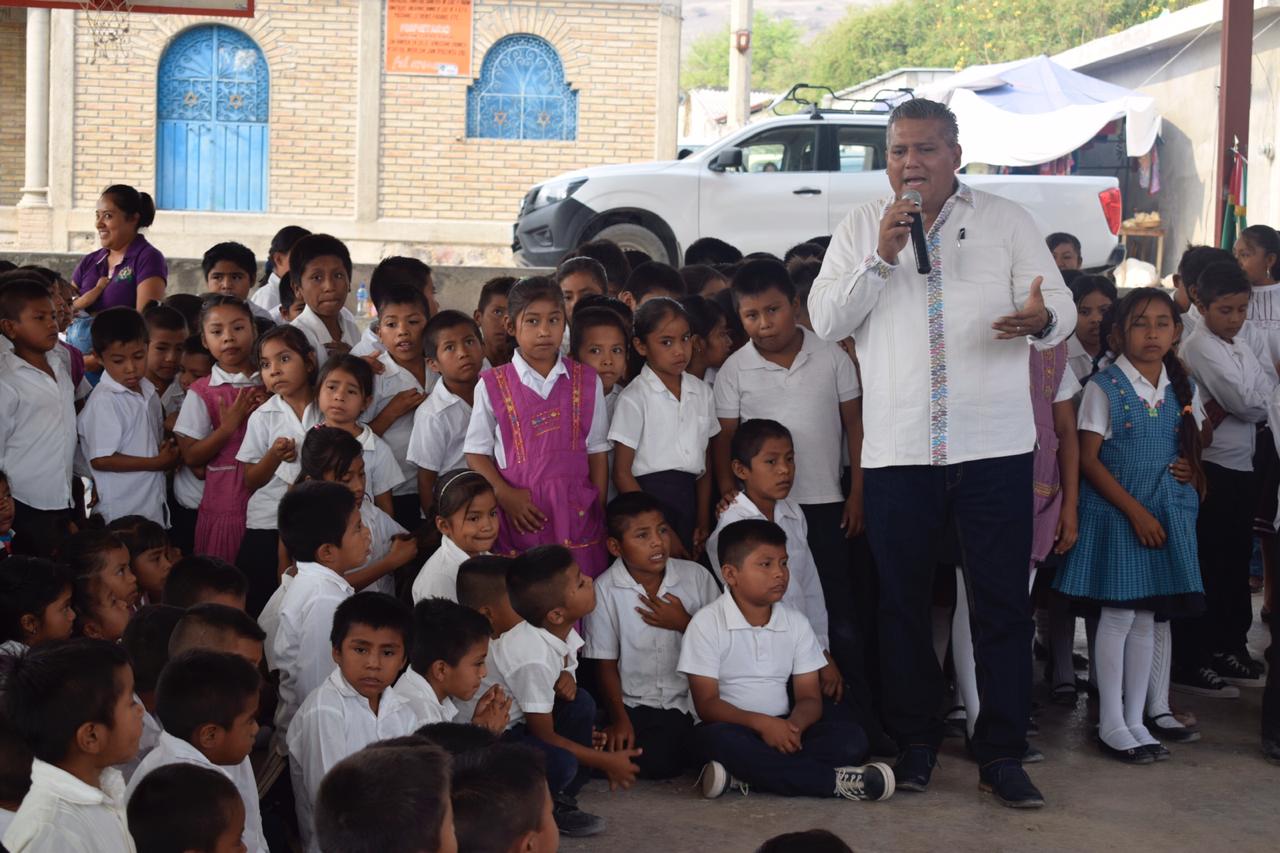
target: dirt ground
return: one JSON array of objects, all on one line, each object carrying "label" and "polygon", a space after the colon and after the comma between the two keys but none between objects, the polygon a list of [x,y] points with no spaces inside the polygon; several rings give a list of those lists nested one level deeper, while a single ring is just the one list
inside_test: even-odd
[{"label": "dirt ground", "polygon": [[[603,782],[593,781],[580,797],[582,807],[609,819],[609,831],[594,839],[562,840],[561,851],[674,851],[728,851],[748,853],[774,834],[820,827],[837,833],[857,851],[1079,851],[1280,851],[1280,767],[1266,762],[1259,752],[1260,688],[1242,688],[1239,700],[1219,700],[1173,694],[1174,708],[1196,712],[1204,735],[1199,743],[1169,746],[1174,758],[1155,765],[1132,767],[1102,757],[1094,745],[1085,700],[1072,710],[1044,703],[1043,685],[1038,685],[1040,735],[1031,742],[1046,755],[1046,761],[1027,768],[1049,803],[1041,811],[1011,811],[977,790],[977,766],[965,756],[962,740],[946,740],[928,793],[899,793],[884,803],[791,799],[755,792],[745,796],[732,792],[713,802],[700,798],[692,776],[671,782],[641,782],[628,792],[611,794]],[[1264,628],[1256,622],[1250,645],[1256,657],[1269,645]]]}]

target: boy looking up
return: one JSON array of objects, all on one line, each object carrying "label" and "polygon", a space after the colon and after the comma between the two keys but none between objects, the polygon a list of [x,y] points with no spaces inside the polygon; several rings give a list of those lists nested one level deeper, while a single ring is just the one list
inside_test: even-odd
[{"label": "boy looking up", "polygon": [[103,367],[103,374],[77,419],[80,445],[93,470],[98,502],[93,511],[108,523],[125,516],[138,515],[168,527],[165,474],[181,461],[174,440],[162,440],[163,416],[160,399],[151,383],[145,380],[148,357],[148,333],[142,316],[128,307],[106,308],[94,318],[91,328],[94,349]]},{"label": "boy looking up", "polygon": [[[429,598],[418,603],[413,610],[414,631],[409,656],[410,666],[395,684],[414,712],[417,720],[414,728],[441,722],[452,722],[458,714],[454,701],[469,702],[476,697],[487,672],[486,663],[490,642],[490,623],[476,611],[445,599]],[[470,721],[499,735],[505,730],[511,701],[499,685],[493,683],[479,699]]]},{"label": "boy looking up", "polygon": [[408,735],[414,731],[416,717],[407,702],[391,686],[402,669],[412,629],[412,617],[407,605],[384,593],[362,592],[347,599],[335,611],[330,628],[331,658],[337,669],[304,701],[288,731],[288,749],[300,832],[309,850],[320,850],[314,835],[313,814],[322,779],[333,765],[377,740]]},{"label": "boy looking up", "polygon": [[596,582],[597,606],[585,619],[587,641],[583,655],[598,662],[599,687],[609,715],[606,748],[612,751],[638,748],[643,752],[634,759],[642,775],[652,779],[678,776],[690,762],[694,723],[687,679],[677,671],[681,640],[693,613],[720,597],[718,588],[710,573],[697,563],[669,558],[669,527],[657,498],[640,491],[616,497],[607,507],[608,550],[617,559]]},{"label": "boy looking up", "polygon": [[720,599],[696,613],[686,630],[678,667],[688,678],[695,709],[704,723],[697,734],[709,760],[701,775],[703,796],[715,799],[733,785],[747,785],[787,796],[842,797],[853,800],[884,800],[894,793],[894,776],[886,764],[859,765],[869,753],[866,735],[843,707],[822,697],[817,673],[826,660],[805,617],[781,603],[788,582],[786,534],[773,522],[756,519],[737,522],[721,531],[718,552],[727,589]]}]

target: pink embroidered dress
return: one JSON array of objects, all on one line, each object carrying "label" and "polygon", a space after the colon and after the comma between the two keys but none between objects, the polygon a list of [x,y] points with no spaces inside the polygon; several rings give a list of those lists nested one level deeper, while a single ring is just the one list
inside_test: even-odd
[{"label": "pink embroidered dress", "polygon": [[537,545],[560,544],[570,549],[584,574],[594,578],[608,567],[603,515],[598,492],[589,477],[587,439],[592,423],[597,382],[595,370],[565,357],[566,375],[559,377],[546,401],[521,382],[513,364],[508,363],[482,373],[482,382],[490,400],[501,439],[506,463],[501,469],[502,476],[512,486],[530,491],[534,504],[548,517],[541,531],[521,534],[504,515],[500,520],[499,535],[492,552],[513,557]]},{"label": "pink embroidered dress", "polygon": [[[244,464],[236,459],[247,429],[247,419],[206,465],[203,496],[199,506],[195,531],[194,548],[196,554],[215,556],[234,564],[245,532],[247,509],[250,492],[244,482]],[[219,406],[230,407],[243,387],[229,382],[213,386],[207,376],[194,382],[189,389],[205,406],[212,428],[217,429],[221,422]]]},{"label": "pink embroidered dress", "polygon": [[1033,538],[1031,558],[1031,567],[1046,559],[1053,545],[1062,503],[1059,466],[1057,456],[1059,442],[1055,427],[1052,408],[1067,367],[1067,354],[1066,343],[1045,351],[1030,347],[1031,399],[1037,439],[1033,457]]}]

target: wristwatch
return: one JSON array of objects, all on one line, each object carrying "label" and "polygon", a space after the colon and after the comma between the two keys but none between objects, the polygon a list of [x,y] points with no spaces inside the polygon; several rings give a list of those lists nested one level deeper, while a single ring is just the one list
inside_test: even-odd
[{"label": "wristwatch", "polygon": [[1058,320],[1056,313],[1051,307],[1046,306],[1045,309],[1048,315],[1048,321],[1040,332],[1032,336],[1034,339],[1043,339],[1050,335],[1055,330]]}]

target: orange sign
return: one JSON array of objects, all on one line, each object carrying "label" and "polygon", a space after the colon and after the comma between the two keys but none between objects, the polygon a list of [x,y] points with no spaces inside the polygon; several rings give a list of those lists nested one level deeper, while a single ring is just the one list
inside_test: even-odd
[{"label": "orange sign", "polygon": [[471,77],[472,58],[473,0],[386,0],[386,72],[394,74],[416,74]]}]

